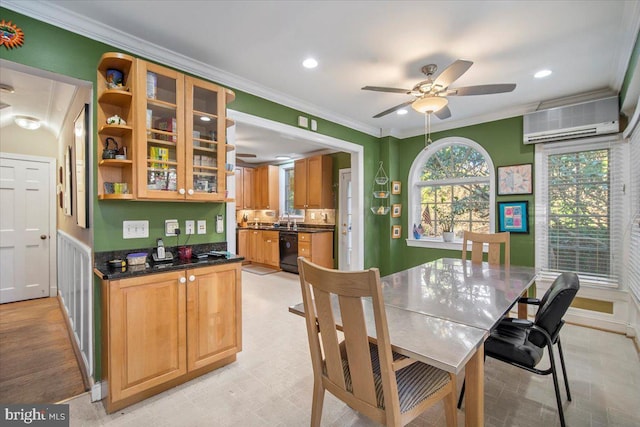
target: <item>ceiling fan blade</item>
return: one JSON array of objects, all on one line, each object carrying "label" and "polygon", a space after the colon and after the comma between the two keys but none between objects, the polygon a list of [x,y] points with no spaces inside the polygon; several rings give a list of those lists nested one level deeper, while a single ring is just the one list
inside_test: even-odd
[{"label": "ceiling fan blade", "polygon": [[442,119],[446,119],[450,117],[451,117],[451,112],[448,106],[444,106],[444,107],[434,113],[435,116],[442,120]]},{"label": "ceiling fan blade", "polygon": [[393,107],[389,109],[377,114],[378,115],[373,116],[373,118],[379,118],[386,115],[401,109],[413,103],[416,100],[411,100],[409,101],[408,101]]},{"label": "ceiling fan blade", "polygon": [[447,95],[458,96],[466,96],[475,95],[494,94],[501,93],[510,92],[514,90],[517,84],[491,84],[487,85],[481,85],[464,87],[453,89],[453,93]]},{"label": "ceiling fan blade", "polygon": [[246,153],[238,153],[237,152],[236,157],[251,158],[256,158],[257,156],[256,154]]},{"label": "ceiling fan blade", "polygon": [[434,85],[439,86],[446,88],[465,73],[474,63],[471,61],[461,60],[457,60],[452,64],[444,70],[440,74],[435,80]]},{"label": "ceiling fan blade", "polygon": [[366,86],[361,88],[362,90],[366,90],[382,92],[397,93],[408,94],[412,91],[411,90],[396,88],[381,87],[373,86]]}]

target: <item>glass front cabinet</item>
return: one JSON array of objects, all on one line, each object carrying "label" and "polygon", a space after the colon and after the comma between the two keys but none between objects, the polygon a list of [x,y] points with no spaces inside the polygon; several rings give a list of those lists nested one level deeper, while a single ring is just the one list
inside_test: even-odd
[{"label": "glass front cabinet", "polygon": [[226,152],[233,147],[226,144],[226,128],[233,123],[226,118],[226,103],[234,99],[233,92],[215,84],[187,76],[170,69],[138,59],[138,88],[142,93],[137,102],[137,172],[137,198],[144,199],[210,201],[227,201],[226,178],[234,169],[226,164]]}]

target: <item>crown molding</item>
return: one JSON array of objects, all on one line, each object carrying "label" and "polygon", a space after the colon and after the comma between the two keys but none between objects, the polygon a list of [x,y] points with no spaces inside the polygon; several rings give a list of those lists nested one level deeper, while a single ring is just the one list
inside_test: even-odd
[{"label": "crown molding", "polygon": [[[627,40],[627,42],[622,44],[621,52],[627,52],[626,56],[621,55],[617,59],[616,63],[612,64],[616,69],[614,77],[610,84],[618,93],[622,87],[623,82],[627,72],[634,46],[638,42],[637,38],[640,33],[640,2],[636,1],[625,2],[623,19],[619,28],[620,34],[619,40]],[[628,39],[623,35],[629,34],[629,30],[633,32],[630,34],[636,34],[636,38]]]},{"label": "crown molding", "polygon": [[194,59],[125,33],[118,31],[98,21],[93,20],[57,5],[44,1],[31,1],[3,0],[2,6],[6,8],[33,18],[100,42],[113,46],[194,75],[268,100],[347,127],[375,137],[380,137],[381,129],[337,114],[307,102],[261,85]]}]

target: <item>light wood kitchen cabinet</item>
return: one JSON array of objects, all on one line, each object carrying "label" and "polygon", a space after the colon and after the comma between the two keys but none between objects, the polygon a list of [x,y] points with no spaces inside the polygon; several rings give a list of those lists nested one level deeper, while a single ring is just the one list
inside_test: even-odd
[{"label": "light wood kitchen cabinet", "polygon": [[254,187],[254,168],[236,167],[235,171],[236,185],[236,210],[247,209],[254,209],[253,197]]},{"label": "light wood kitchen cabinet", "polygon": [[333,232],[321,232],[317,233],[298,233],[298,255],[310,259],[310,261],[321,266],[333,269],[334,267],[333,252]]},{"label": "light wood kitchen cabinet", "polygon": [[104,403],[107,412],[112,412],[234,361],[237,352],[241,351],[241,282],[240,263],[224,264],[141,276],[117,280],[103,280],[103,377],[109,389]]},{"label": "light wood kitchen cabinet", "polygon": [[[123,200],[132,199],[135,192],[134,161],[134,133],[132,125],[134,121],[134,109],[133,94],[137,92],[136,81],[136,63],[134,58],[125,54],[108,52],[102,56],[98,66],[97,75],[97,112],[98,134],[96,154],[98,189],[98,199],[103,200],[112,199]],[[114,82],[107,70],[117,70],[121,72],[123,77],[121,84]],[[113,183],[127,183],[127,191],[116,193]],[[117,116],[127,124],[113,123],[108,123],[107,119]]]},{"label": "light wood kitchen cabinet", "polygon": [[136,97],[136,153],[137,197],[143,199],[209,201],[224,201],[228,198],[226,191],[226,177],[234,173],[226,169],[226,153],[234,147],[226,143],[226,128],[234,123],[226,117],[226,104],[235,98],[233,92],[212,83],[190,77],[165,67],[138,59],[136,63],[137,69],[137,87],[147,89]]},{"label": "light wood kitchen cabinet", "polygon": [[334,202],[332,182],[332,158],[329,156],[315,156],[295,161],[294,166],[294,208],[299,209],[332,209],[334,206]]},{"label": "light wood kitchen cabinet", "polygon": [[249,249],[249,238],[251,231],[242,229],[237,231],[237,251],[238,255],[245,258],[243,264],[250,262]]},{"label": "light wood kitchen cabinet", "polygon": [[238,230],[238,254],[244,257],[246,261],[259,264],[269,265],[278,268],[280,264],[279,241],[279,232],[270,230]]},{"label": "light wood kitchen cabinet", "polygon": [[279,268],[280,261],[279,250],[279,231],[270,231],[262,230],[262,263],[268,265],[273,266]]},{"label": "light wood kitchen cabinet", "polygon": [[279,170],[277,166],[270,165],[266,165],[255,168],[254,185],[254,209],[262,209],[277,210],[279,206]]},{"label": "light wood kitchen cabinet", "polygon": [[192,371],[209,366],[228,357],[234,357],[237,352],[241,351],[241,275],[239,264],[234,263],[216,266],[187,270],[187,370]]}]

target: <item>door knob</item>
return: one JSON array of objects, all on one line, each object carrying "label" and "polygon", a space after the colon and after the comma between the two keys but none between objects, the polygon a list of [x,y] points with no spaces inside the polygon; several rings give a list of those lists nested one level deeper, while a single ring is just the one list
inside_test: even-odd
[{"label": "door knob", "polygon": [[188,192],[189,195],[193,195],[194,194],[194,190],[193,189],[189,189]]},{"label": "door knob", "polygon": [[179,194],[184,195],[185,193],[185,189],[183,188],[181,188],[178,190]]},{"label": "door knob", "polygon": [[40,239],[44,240],[48,237],[47,236],[43,234],[44,235],[40,235]]},{"label": "door knob", "polygon": [[195,280],[195,276],[194,275],[190,275],[189,277],[189,281],[192,282]]}]

